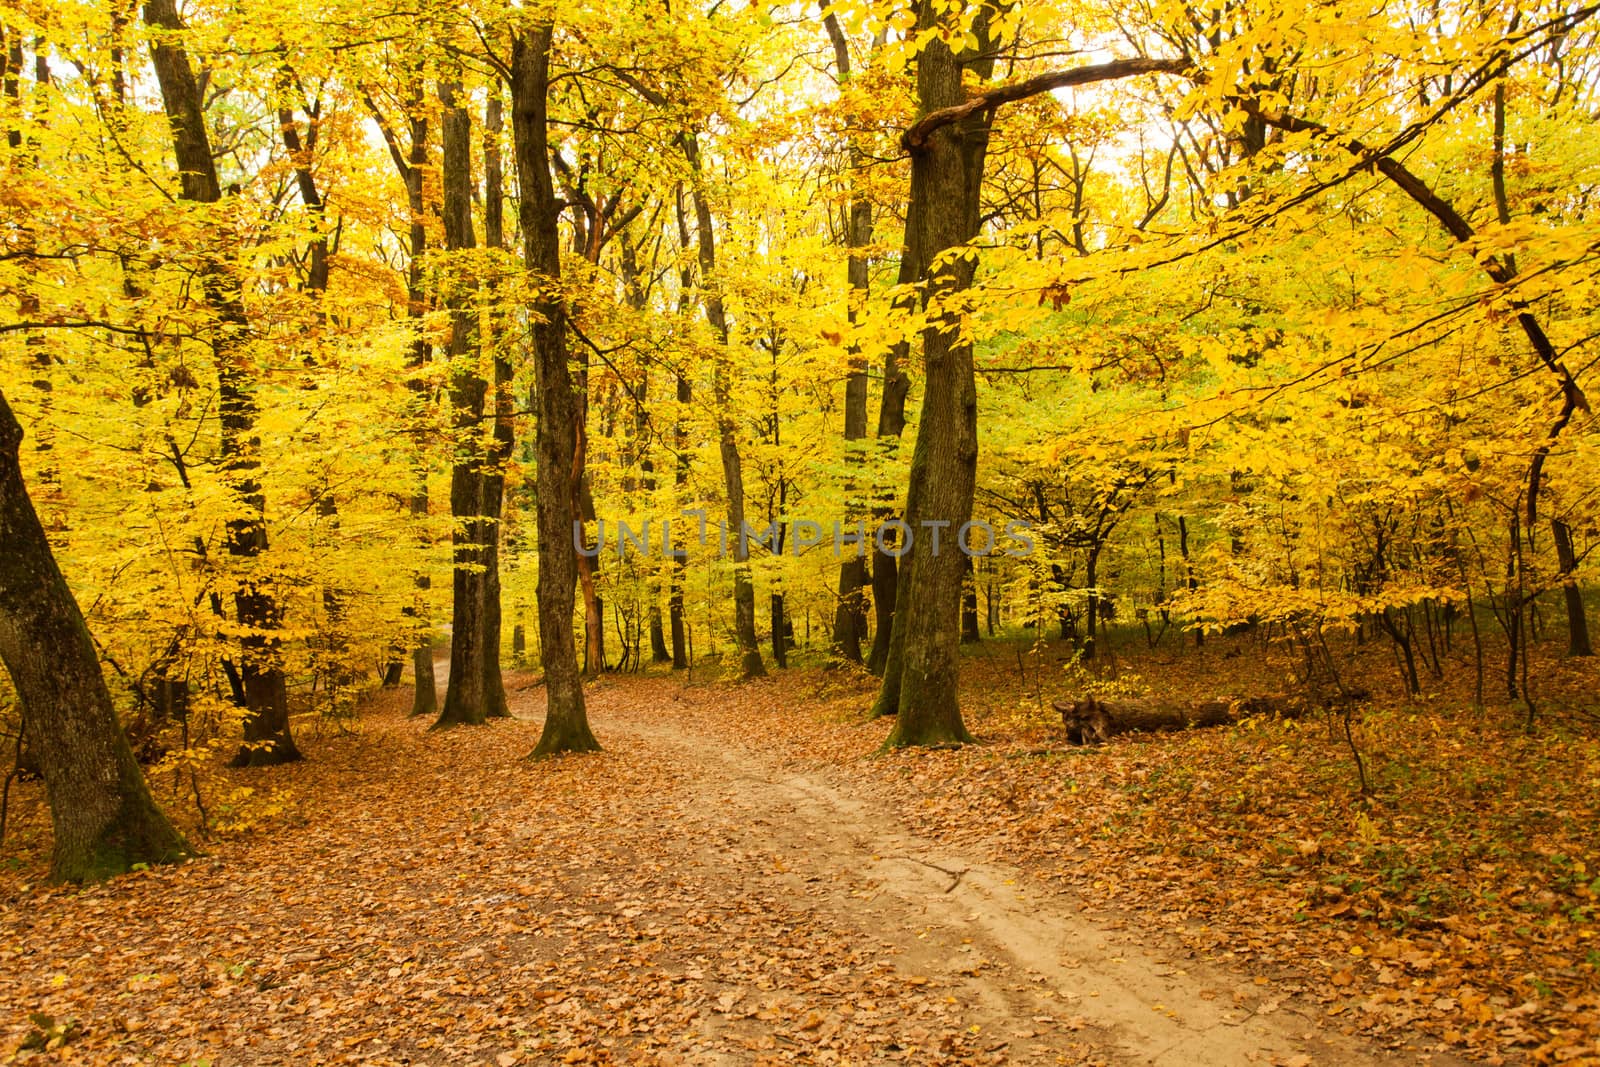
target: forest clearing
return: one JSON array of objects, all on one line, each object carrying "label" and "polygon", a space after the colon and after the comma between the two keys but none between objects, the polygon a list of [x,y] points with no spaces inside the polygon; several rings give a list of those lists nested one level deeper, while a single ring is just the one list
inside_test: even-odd
[{"label": "forest clearing", "polygon": [[1600,1063],[1600,675],[1591,634],[1600,530],[1600,432],[1587,391],[1600,357],[1600,4],[1455,0],[1357,10],[1334,0],[755,0],[364,4],[341,0],[0,0],[0,1057],[60,1062],[1257,1063]]}]

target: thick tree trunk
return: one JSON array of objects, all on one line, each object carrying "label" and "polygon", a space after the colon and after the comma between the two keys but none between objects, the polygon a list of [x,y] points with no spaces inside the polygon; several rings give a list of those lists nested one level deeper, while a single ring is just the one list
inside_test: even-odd
[{"label": "thick tree trunk", "polygon": [[18,694],[27,724],[29,753],[45,780],[55,836],[50,877],[65,882],[95,881],[128,871],[136,864],[173,862],[193,854],[185,840],[156,806],[113,708],[94,648],[79,608],[58,568],[23,481],[20,466],[21,427],[0,392],[0,545],[0,656]]},{"label": "thick tree trunk", "polygon": [[[912,462],[905,517],[913,537],[899,574],[893,631],[878,708],[897,707],[898,718],[885,747],[970,742],[957,697],[963,557],[955,535],[971,516],[978,453],[976,389],[971,343],[962,336],[961,312],[954,299],[970,286],[976,265],[971,256],[937,258],[971,240],[979,230],[979,196],[991,114],[982,112],[935,131],[913,155],[906,242],[927,265],[923,304],[929,320],[922,332],[925,393]],[[927,43],[917,60],[918,101],[924,114],[963,102],[963,62],[939,40]],[[993,60],[970,57],[967,66],[986,78]],[[932,4],[921,5],[919,22],[928,29],[937,21]],[[987,18],[981,14],[973,30],[981,40],[987,37]],[[931,523],[944,523],[938,543]]]},{"label": "thick tree trunk", "polygon": [[769,620],[771,628],[771,644],[775,665],[781,669],[787,668],[787,653],[792,634],[786,610],[784,593],[774,591],[769,594]]},{"label": "thick tree trunk", "polygon": [[[868,669],[881,677],[885,672],[889,656],[898,584],[898,560],[892,555],[885,552],[874,542],[871,551],[870,583],[874,610],[873,639],[867,660]],[[894,714],[898,706],[897,698],[891,707],[885,709],[885,714]]]},{"label": "thick tree trunk", "polygon": [[425,640],[412,650],[412,657],[415,687],[410,715],[414,717],[431,716],[436,715],[438,710],[437,685],[433,659],[433,647],[431,642]]},{"label": "thick tree trunk", "polygon": [[[226,543],[231,557],[252,562],[268,548],[264,497],[259,482],[259,441],[254,434],[257,412],[254,381],[244,350],[250,328],[237,284],[226,263],[214,257],[201,263],[201,290],[218,323],[211,340],[219,379],[220,450],[223,474],[243,505],[244,516],[228,521]],[[234,598],[236,619],[247,634],[241,639],[241,685],[246,701],[244,744],[231,763],[235,766],[269,765],[300,759],[289,723],[286,686],[280,659],[280,610],[275,597],[246,571]],[[200,91],[186,52],[176,41],[183,28],[173,0],[148,0],[143,9],[146,24],[163,32],[149,46],[172,136],[183,200],[213,205],[221,200],[221,190],[213,160]]]},{"label": "thick tree trunk", "polygon": [[[652,603],[649,609],[649,637],[651,648],[651,661],[657,663],[670,662],[672,658],[667,646],[663,616],[659,603]],[[659,597],[660,589],[657,585],[652,592],[652,597]]]},{"label": "thick tree trunk", "polygon": [[534,756],[598,750],[599,746],[589,727],[578,666],[573,619],[578,556],[574,543],[578,485],[584,460],[577,406],[567,362],[565,304],[560,288],[559,210],[549,168],[547,97],[552,26],[545,22],[513,38],[511,82],[513,144],[521,192],[519,207],[525,267],[543,277],[532,318],[534,368],[538,401],[537,446],[538,613],[547,698],[546,720]]},{"label": "thick tree trunk", "polygon": [[865,559],[859,556],[851,556],[841,562],[837,591],[837,599],[833,623],[832,642],[834,653],[845,661],[859,664],[863,662],[861,645],[867,624],[863,601],[867,580]]},{"label": "thick tree trunk", "polygon": [[[489,400],[490,384],[477,372],[477,314],[464,279],[456,279],[445,303],[452,314],[448,357],[451,364],[451,395],[455,436],[451,483],[451,513],[453,517],[452,634],[449,676],[444,703],[434,727],[483,723],[506,706],[500,674],[498,632],[498,583],[489,570],[497,564],[493,536],[498,480],[490,476],[492,457],[481,441],[481,426]],[[458,99],[461,89],[457,83],[440,81],[442,143],[441,184],[443,205],[442,218],[446,251],[459,252],[477,247],[471,216],[471,118]]]}]

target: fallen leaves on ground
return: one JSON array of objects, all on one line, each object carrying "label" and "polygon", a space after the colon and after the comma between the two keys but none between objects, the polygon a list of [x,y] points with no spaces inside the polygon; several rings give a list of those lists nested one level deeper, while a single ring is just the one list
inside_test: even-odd
[{"label": "fallen leaves on ground", "polygon": [[[725,840],[702,836],[705,792],[665,750],[618,739],[598,755],[531,762],[538,723],[518,720],[433,734],[400,712],[409,697],[391,694],[366,711],[358,736],[321,739],[303,764],[245,772],[259,788],[288,788],[289,809],[254,832],[213,842],[206,858],[80,890],[42,888],[46,821],[35,784],[19,834],[32,848],[0,883],[0,1051],[74,1062],[251,1063],[421,1063],[998,1062],[1007,1043],[973,1021],[946,979],[902,971],[890,945],[796,896],[776,857],[736,834]],[[602,684],[590,698],[599,716],[636,693]],[[672,714],[671,684],[656,683],[649,707],[640,717]],[[540,693],[513,700],[518,711],[532,714]]]},{"label": "fallen leaves on ground", "polygon": [[[886,723],[859,723],[876,687],[872,678],[841,670],[816,672],[807,687],[818,710],[811,718],[781,713],[794,705],[794,681],[771,685],[767,714],[798,767],[834,769],[871,788],[917,834],[1017,865],[1077,897],[1085,913],[1110,923],[1126,917],[1179,940],[1200,957],[1273,975],[1273,989],[1311,999],[1332,1028],[1382,1038],[1425,1034],[1498,1063],[1525,1057],[1542,1063],[1600,1062],[1600,743],[1554,725],[1529,735],[1514,716],[1462,710],[1448,701],[1410,702],[1385,688],[1381,647],[1360,660],[1379,697],[1356,728],[1376,794],[1361,798],[1353,762],[1337,719],[1322,715],[1297,722],[1251,721],[1229,728],[1120,739],[1096,749],[1067,746],[1048,701],[1063,696],[1061,664],[1035,665],[1027,645],[996,643],[964,666],[963,707],[969,726],[985,743],[953,750],[897,752],[870,759],[889,731]],[[1158,676],[1161,695],[1174,701],[1280,690],[1289,665],[1253,637],[1204,650],[1124,653],[1123,670]],[[1566,667],[1570,688],[1592,700],[1593,666]]]},{"label": "fallen leaves on ground", "polygon": [[[40,888],[49,836],[38,784],[21,785],[12,837],[23,849],[0,876],[0,1051],[72,1062],[652,1063],[1097,1062],[1083,1014],[1019,1018],[981,1009],[961,983],[989,970],[986,960],[959,961],[944,972],[920,966],[869,921],[873,890],[840,870],[837,886],[811,886],[787,868],[794,828],[741,824],[738,780],[713,784],[682,744],[759,751],[768,763],[845,787],[878,817],[964,853],[1003,861],[1064,894],[1102,927],[1174,945],[1245,975],[1234,990],[1202,991],[1256,1016],[1311,1003],[1320,1026],[1394,1045],[1423,1036],[1493,1061],[1588,1062],[1600,1056],[1600,941],[1594,934],[1600,753],[1590,739],[1520,733],[1494,721],[1391,700],[1365,715],[1358,732],[1378,790],[1371,802],[1357,796],[1348,749],[1326,721],[1260,722],[1072,750],[1044,714],[1059,676],[1013,670],[1000,646],[970,661],[963,704],[984,745],[876,756],[888,724],[860,722],[873,681],[849,670],[802,669],[743,686],[659,676],[605,678],[588,689],[596,721],[626,724],[597,756],[528,762],[538,723],[520,720],[434,734],[401,713],[408,696],[389,693],[364,711],[357,735],[315,740],[308,763],[238,775],[282,808],[253,830],[211,842],[207,858],[81,890]],[[1173,695],[1217,693],[1239,670],[1216,650],[1161,675]],[[517,714],[536,719],[543,692],[514,688]],[[649,743],[651,725],[667,723],[679,747]],[[867,901],[855,912],[825,903],[841,893]]]}]

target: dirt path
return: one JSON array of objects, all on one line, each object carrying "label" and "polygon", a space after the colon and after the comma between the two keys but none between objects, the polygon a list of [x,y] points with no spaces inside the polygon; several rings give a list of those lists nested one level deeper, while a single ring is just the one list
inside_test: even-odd
[{"label": "dirt path", "polygon": [[1139,931],[1110,930],[1079,917],[1067,899],[1022,888],[1028,881],[1019,871],[952,852],[895,826],[893,816],[843,783],[792,771],[755,745],[697,730],[692,717],[598,708],[594,727],[614,749],[643,747],[684,771],[682,822],[712,864],[731,853],[758,856],[795,902],[859,932],[861,939],[879,943],[914,980],[936,976],[954,988],[968,1027],[989,1035],[983,1046],[1009,1062],[1093,1062],[1160,1065],[1417,1063],[1425,1060],[1414,1051],[1387,1054],[1337,1033],[1321,1033],[1314,1022],[1249,977],[1170,959],[1141,947]]}]

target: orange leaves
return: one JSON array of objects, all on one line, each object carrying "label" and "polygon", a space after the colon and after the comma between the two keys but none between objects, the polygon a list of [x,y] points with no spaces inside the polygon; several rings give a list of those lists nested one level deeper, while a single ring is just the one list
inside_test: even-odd
[{"label": "orange leaves", "polygon": [[[1347,759],[1318,720],[1211,730],[1064,752],[1056,726],[1015,713],[1035,692],[1003,655],[976,655],[962,703],[987,746],[870,759],[888,724],[857,722],[872,683],[841,672],[788,672],[783,679],[728,688],[614,675],[589,687],[590,710],[609,750],[592,758],[526,763],[542,706],[538,688],[514,689],[517,720],[438,736],[401,716],[410,696],[393,693],[365,712],[360,735],[316,739],[305,764],[236,776],[264,796],[288,789],[287,805],[245,836],[216,841],[213,856],[80,892],[29,890],[39,860],[0,874],[0,1005],[0,1055],[31,1040],[63,1043],[75,1061],[220,1059],[226,1049],[265,1059],[517,1063],[880,1062],[1047,1062],[1091,1056],[1116,997],[1107,979],[1139,952],[1163,951],[1171,960],[1140,980],[1168,983],[1137,1010],[1154,1026],[1193,1017],[1196,1003],[1250,1025],[1310,1015],[1325,1032],[1348,1028],[1388,1040],[1420,1033],[1487,1053],[1516,1047],[1547,1063],[1579,1062],[1600,1031],[1590,920],[1595,901],[1593,749],[1532,739],[1485,748],[1478,718],[1468,744],[1461,723],[1421,711],[1370,713],[1362,728],[1377,753],[1381,804],[1356,810]],[[1073,964],[1082,989],[1034,981],[988,927],[1031,914],[1123,932],[1117,948]],[[1224,657],[1225,637],[1199,651],[1132,662],[1174,694],[1208,695],[1282,674],[1272,656]],[[17,785],[23,840],[37,841],[38,784]],[[1296,1063],[1297,1048],[1261,1060]]]}]

